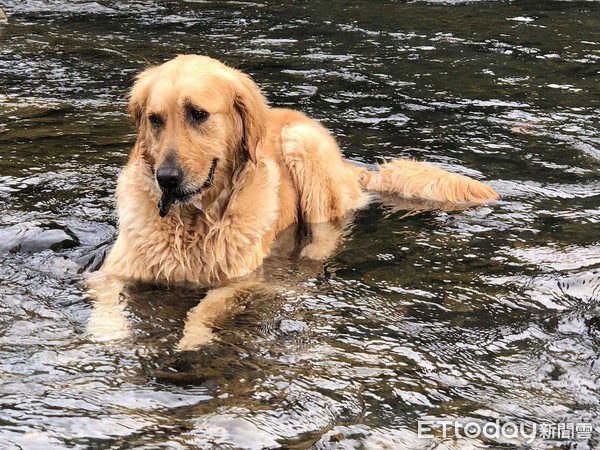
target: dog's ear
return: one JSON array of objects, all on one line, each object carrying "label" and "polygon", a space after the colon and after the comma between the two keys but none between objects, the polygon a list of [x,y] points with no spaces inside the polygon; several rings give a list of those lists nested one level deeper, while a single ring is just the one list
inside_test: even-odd
[{"label": "dog's ear", "polygon": [[240,116],[242,124],[242,150],[253,163],[257,163],[257,157],[256,152],[266,134],[267,129],[266,125],[267,121],[268,108],[267,101],[254,81],[246,74],[240,73],[236,81],[235,92],[234,107]]},{"label": "dog's ear", "polygon": [[152,67],[144,71],[136,77],[136,81],[133,86],[130,92],[129,97],[128,110],[134,121],[136,128],[139,129],[140,127],[145,107],[148,95],[148,91],[150,84],[151,76],[156,68]]}]

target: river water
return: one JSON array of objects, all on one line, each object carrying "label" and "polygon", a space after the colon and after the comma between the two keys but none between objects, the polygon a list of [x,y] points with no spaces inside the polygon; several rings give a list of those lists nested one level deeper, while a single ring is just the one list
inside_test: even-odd
[{"label": "river water", "polygon": [[[600,448],[600,90],[600,3],[571,1],[291,2],[237,2],[201,1],[145,2],[39,0],[3,2],[8,20],[0,22],[0,449],[138,449],[230,448],[359,449]],[[126,96],[136,72],[181,53],[205,53],[251,73],[273,105],[297,108],[318,119],[336,135],[346,156],[368,164],[391,156],[420,159],[486,181],[503,196],[497,204],[461,211],[416,211],[376,203],[356,215],[351,232],[336,254],[322,265],[292,259],[267,262],[281,288],[273,295],[258,295],[218,331],[219,340],[196,351],[175,352],[186,314],[205,295],[201,287],[135,286],[125,313],[133,334],[123,341],[100,343],[92,339],[86,328],[94,308],[81,269],[96,265],[116,234],[114,186],[135,137],[126,109]],[[438,426],[419,438],[418,420],[511,424],[538,429],[536,440],[498,435],[466,437]],[[542,433],[542,429],[567,430],[580,423],[579,433]]]}]

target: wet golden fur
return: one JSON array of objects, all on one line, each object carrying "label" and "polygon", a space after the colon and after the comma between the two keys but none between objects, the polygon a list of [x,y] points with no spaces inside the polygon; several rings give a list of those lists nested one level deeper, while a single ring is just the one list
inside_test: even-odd
[{"label": "wet golden fur", "polygon": [[[138,128],[138,136],[129,161],[118,180],[117,193],[119,220],[119,237],[104,266],[104,271],[123,277],[154,281],[189,281],[207,284],[243,276],[257,269],[269,252],[277,234],[299,220],[309,223],[323,223],[341,218],[367,202],[369,190],[394,193],[405,197],[457,203],[482,203],[498,198],[493,189],[475,180],[414,161],[396,160],[381,165],[376,172],[367,171],[344,160],[334,139],[320,124],[293,110],[270,108],[256,84],[246,75],[209,57],[186,55],[145,71],[138,77],[131,93],[129,108]],[[157,205],[162,195],[154,173],[166,161],[175,161],[183,169],[185,192],[195,192],[208,181],[211,164],[216,161],[213,183],[201,192],[171,206],[164,218],[160,218]],[[317,239],[303,250],[303,257],[323,258],[331,251],[335,239]],[[202,122],[195,123],[188,117],[190,105],[209,114]]]}]

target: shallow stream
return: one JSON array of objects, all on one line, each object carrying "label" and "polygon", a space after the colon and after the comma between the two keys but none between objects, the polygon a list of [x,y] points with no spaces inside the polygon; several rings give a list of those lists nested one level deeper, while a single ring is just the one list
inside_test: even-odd
[{"label": "shallow stream", "polygon": [[[298,449],[593,449],[600,447],[600,3],[585,1],[412,1],[245,2],[197,1],[145,2],[38,0],[4,0],[7,21],[0,21],[0,449],[229,449],[293,448]],[[219,329],[219,341],[194,352],[174,352],[187,311],[204,297],[202,288],[136,287],[126,311],[134,335],[119,343],[95,343],[86,328],[94,307],[80,273],[115,237],[114,187],[135,135],[126,111],[126,96],[136,72],[181,53],[205,53],[251,73],[273,105],[296,108],[318,119],[335,134],[347,157],[369,164],[390,157],[416,158],[484,180],[503,196],[497,204],[461,211],[410,212],[374,204],[358,214],[346,241],[324,265],[282,259],[266,263],[280,289],[277,295],[252,299],[245,311]],[[529,445],[524,437],[460,437],[436,427],[429,438],[418,437],[418,420],[450,420],[483,424],[497,420],[530,427],[591,424],[576,435],[539,436]]]}]

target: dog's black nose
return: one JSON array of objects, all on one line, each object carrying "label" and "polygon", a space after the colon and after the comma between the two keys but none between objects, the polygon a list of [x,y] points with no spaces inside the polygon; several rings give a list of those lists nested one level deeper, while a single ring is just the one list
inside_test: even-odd
[{"label": "dog's black nose", "polygon": [[161,188],[166,189],[173,189],[178,187],[182,182],[184,177],[183,172],[179,167],[171,165],[166,165],[158,168],[156,172],[156,178],[158,183]]}]

